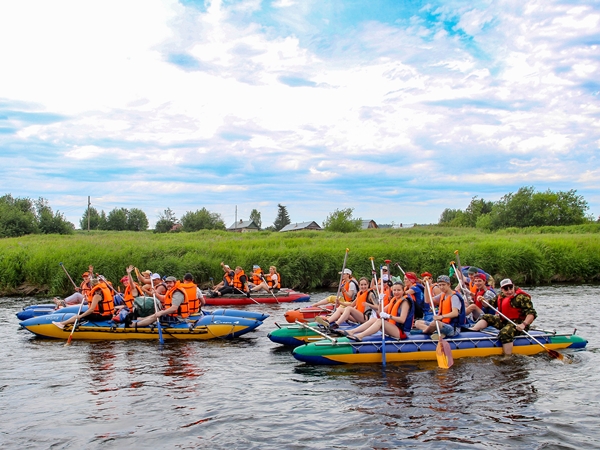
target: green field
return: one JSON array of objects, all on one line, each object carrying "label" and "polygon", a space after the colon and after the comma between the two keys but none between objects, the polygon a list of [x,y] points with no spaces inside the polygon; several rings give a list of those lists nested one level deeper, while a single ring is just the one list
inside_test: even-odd
[{"label": "green field", "polygon": [[[338,281],[346,247],[350,249],[347,266],[359,277],[371,273],[369,256],[374,256],[377,266],[387,259],[397,262],[407,271],[421,272],[426,270],[436,275],[448,272],[449,262],[455,259],[454,251],[459,249],[462,265],[475,265],[484,269],[496,278],[510,277],[519,284],[535,284],[555,282],[600,282],[600,224],[591,224],[568,227],[544,227],[528,229],[509,229],[494,233],[486,233],[470,228],[455,228],[428,226],[405,229],[365,230],[349,234],[310,231],[283,233],[262,232],[241,234],[216,231],[204,231],[193,233],[155,234],[151,232],[78,232],[73,235],[31,235],[0,240],[0,295],[21,295],[26,294],[63,295],[71,291],[71,285],[58,263],[63,263],[77,282],[89,264],[115,283],[124,273],[127,265],[132,264],[143,270],[149,269],[162,275],[174,275],[181,278],[185,272],[191,272],[198,282],[208,285],[210,276],[219,281],[222,275],[219,264],[221,260],[232,266],[240,265],[248,272],[255,263],[266,269],[275,264],[282,276],[284,286],[307,290],[329,286]],[[400,274],[398,268],[391,268],[394,275]]]}]

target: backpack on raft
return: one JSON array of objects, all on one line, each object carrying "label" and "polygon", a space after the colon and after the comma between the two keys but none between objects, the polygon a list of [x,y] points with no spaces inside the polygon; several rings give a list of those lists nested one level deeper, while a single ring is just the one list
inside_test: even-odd
[{"label": "backpack on raft", "polygon": [[146,317],[150,316],[156,312],[154,302],[154,297],[136,297],[134,300],[134,309],[133,313],[135,318]]}]

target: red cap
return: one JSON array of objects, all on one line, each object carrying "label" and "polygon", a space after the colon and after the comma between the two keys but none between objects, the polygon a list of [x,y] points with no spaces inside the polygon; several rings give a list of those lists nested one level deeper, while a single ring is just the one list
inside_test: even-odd
[{"label": "red cap", "polygon": [[473,275],[473,278],[478,278],[484,281],[488,280],[487,279],[486,275],[481,273],[476,273],[478,274]]},{"label": "red cap", "polygon": [[426,277],[430,277],[433,278],[431,273],[427,272],[423,272],[421,275],[422,278]]},{"label": "red cap", "polygon": [[82,276],[83,277],[85,277],[90,275],[89,272],[88,273],[87,271],[83,273]]},{"label": "red cap", "polygon": [[122,277],[120,281],[123,282],[124,282],[124,281],[129,279],[128,275],[126,275]]}]

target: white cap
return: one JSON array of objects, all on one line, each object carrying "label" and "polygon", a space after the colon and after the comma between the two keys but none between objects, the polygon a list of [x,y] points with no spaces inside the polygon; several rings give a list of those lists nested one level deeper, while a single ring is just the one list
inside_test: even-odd
[{"label": "white cap", "polygon": [[154,273],[153,275],[152,273],[151,279],[154,280],[159,279],[161,278],[159,274],[158,273]]},{"label": "white cap", "polygon": [[347,268],[342,271],[344,272],[340,272],[337,274],[343,274],[341,273],[352,275],[352,271],[349,269]]},{"label": "white cap", "polygon": [[514,285],[514,284],[511,280],[511,279],[506,278],[508,279],[504,279],[500,282],[500,286],[503,287],[507,286],[508,285]]}]

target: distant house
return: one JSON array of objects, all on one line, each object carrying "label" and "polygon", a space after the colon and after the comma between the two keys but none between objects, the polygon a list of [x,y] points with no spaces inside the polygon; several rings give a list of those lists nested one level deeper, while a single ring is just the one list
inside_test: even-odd
[{"label": "distant house", "polygon": [[309,222],[306,222],[289,224],[280,230],[280,232],[296,231],[307,230],[314,230],[318,231],[323,229],[315,222],[313,221]]},{"label": "distant house", "polygon": [[244,233],[245,232],[254,232],[259,231],[259,227],[255,224],[254,220],[244,221],[240,219],[239,222],[234,222],[231,226],[227,228],[227,231],[238,232]]},{"label": "distant house", "polygon": [[361,227],[362,229],[366,229],[379,228],[377,224],[374,220],[362,220],[362,225]]}]

